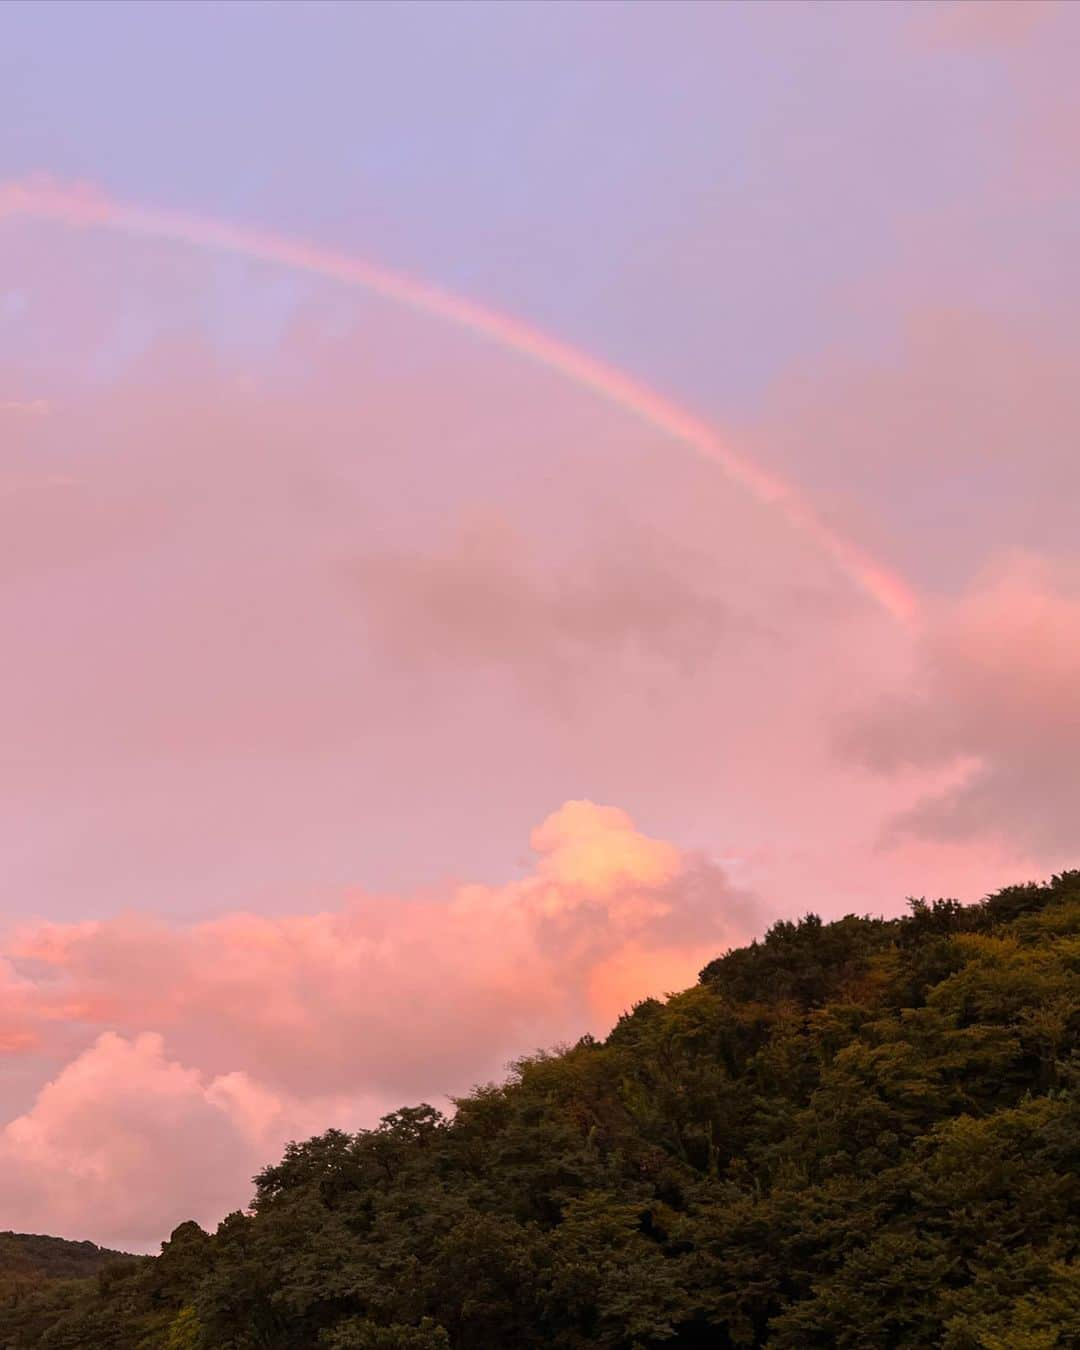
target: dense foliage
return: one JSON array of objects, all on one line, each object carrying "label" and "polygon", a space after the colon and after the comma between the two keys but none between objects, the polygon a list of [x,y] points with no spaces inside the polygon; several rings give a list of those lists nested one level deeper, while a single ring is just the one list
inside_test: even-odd
[{"label": "dense foliage", "polygon": [[[51,1313],[23,1318],[22,1310],[50,1308],[80,1301],[85,1295],[88,1280],[111,1268],[133,1269],[141,1259],[145,1264],[149,1260],[102,1248],[88,1241],[74,1242],[50,1236],[0,1231],[0,1344],[23,1344],[18,1334],[25,1328],[30,1331],[46,1327],[54,1320]],[[25,1343],[36,1343],[32,1338]]]},{"label": "dense foliage", "polygon": [[10,1300],[0,1315],[0,1345],[238,1350],[489,1350],[493,1347],[945,1347],[949,1350],[1031,1350],[1080,1344],[1080,872],[1010,888],[976,906],[916,902],[905,919],[780,922],[761,941],[712,961],[691,990],[636,1006],[605,1040],[523,1060],[507,1083],[473,1091],[449,1120],[428,1105],[400,1110],[358,1136],[333,1131],[299,1144],[257,1178],[253,1212],[229,1216],[212,1237],[191,1223],[178,1228],[155,1261],[109,1267],[93,1280]]}]

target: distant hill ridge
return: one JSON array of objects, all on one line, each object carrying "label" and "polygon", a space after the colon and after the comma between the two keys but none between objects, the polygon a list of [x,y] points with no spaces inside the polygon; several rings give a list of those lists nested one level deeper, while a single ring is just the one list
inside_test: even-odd
[{"label": "distant hill ridge", "polygon": [[2,1231],[0,1235],[0,1280],[13,1275],[34,1276],[50,1279],[76,1279],[91,1276],[111,1263],[139,1259],[128,1254],[99,1247],[90,1241],[73,1241],[50,1236]]},{"label": "distant hill ridge", "polygon": [[716,958],[688,991],[635,1005],[605,1039],[521,1059],[506,1082],[474,1089],[448,1118],[427,1104],[404,1108],[354,1136],[338,1130],[293,1145],[257,1178],[252,1212],[227,1216],[214,1236],[183,1223],[155,1259],[115,1261],[90,1245],[26,1238],[42,1256],[105,1263],[91,1279],[46,1282],[0,1299],[0,1350],[582,1350],[734,1350],[738,1347],[861,1350],[1067,1350],[1080,1345],[1080,871],[1010,887],[976,905],[914,901],[907,916],[776,923],[762,940]]}]

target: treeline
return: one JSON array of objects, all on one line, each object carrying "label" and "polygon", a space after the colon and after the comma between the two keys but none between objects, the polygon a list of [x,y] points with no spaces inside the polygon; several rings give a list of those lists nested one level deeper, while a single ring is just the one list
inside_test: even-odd
[{"label": "treeline", "polygon": [[154,1261],[113,1264],[89,1280],[11,1294],[0,1312],[0,1346],[132,1350],[482,1350],[552,1348],[921,1347],[955,1350],[1036,1350],[1080,1345],[1080,871],[1041,884],[1011,887],[977,905],[914,902],[906,918],[777,923],[762,940],[713,960],[691,990],[634,1007],[603,1043],[586,1038],[569,1050],[523,1059],[507,1083],[474,1090],[448,1119],[428,1105],[402,1109],[357,1136],[335,1131],[287,1148],[284,1158],[256,1178],[252,1213],[229,1215],[213,1236],[182,1224]]}]

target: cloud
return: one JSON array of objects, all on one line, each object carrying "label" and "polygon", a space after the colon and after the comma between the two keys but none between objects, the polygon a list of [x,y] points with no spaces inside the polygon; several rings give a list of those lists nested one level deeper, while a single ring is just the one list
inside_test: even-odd
[{"label": "cloud", "polygon": [[36,990],[33,982],[18,975],[8,960],[0,957],[0,1054],[22,1053],[31,1049],[38,1043],[32,1006]]},{"label": "cloud", "polygon": [[218,1074],[240,1066],[282,1090],[325,1093],[365,1086],[389,1095],[458,1088],[476,1071],[493,1072],[530,1035],[546,1040],[613,1020],[631,1000],[658,990],[628,986],[591,1006],[585,992],[591,967],[629,946],[644,943],[680,956],[687,979],[694,977],[698,957],[746,931],[754,909],[715,865],[640,834],[622,811],[570,802],[532,833],[538,859],[532,875],[498,886],[460,884],[437,894],[403,898],[356,896],[324,912],[275,916],[237,913],[181,927],[135,913],[100,922],[44,925],[24,931],[10,952],[24,978],[35,981],[38,1037],[46,1036],[45,1021],[124,1031],[161,1030],[185,1057]]},{"label": "cloud", "polygon": [[352,897],[335,910],[270,918],[240,913],[184,926],[130,913],[105,922],[37,925],[12,940],[3,992],[8,1051],[62,1057],[81,1037],[83,1044],[2,1134],[0,1177],[17,1186],[12,1210],[24,1226],[147,1242],[189,1213],[205,1222],[243,1201],[246,1178],[297,1130],[366,1123],[405,1100],[451,1094],[496,1074],[520,1050],[607,1028],[634,1000],[690,983],[703,961],[756,927],[756,904],[713,863],[640,833],[624,811],[581,801],[567,803],[532,832],[536,863],[530,874],[499,886],[460,883],[437,894],[408,898]]},{"label": "cloud", "polygon": [[0,1135],[0,1178],[4,1187],[7,1222],[18,1229],[74,1234],[91,1228],[120,1247],[143,1246],[167,1234],[171,1225],[193,1215],[211,1221],[241,1201],[238,1180],[249,1175],[260,1156],[249,1120],[235,1103],[252,1089],[245,1077],[206,1083],[198,1072],[165,1057],[161,1036],[146,1033],[131,1040],[106,1032],[43,1087],[31,1111],[9,1122]]},{"label": "cloud", "polygon": [[37,399],[29,401],[0,401],[0,414],[10,413],[31,416],[47,416],[50,411],[50,406],[47,400]]},{"label": "cloud", "polygon": [[177,1223],[192,1217],[207,1226],[250,1200],[250,1178],[287,1138],[327,1128],[341,1117],[335,1102],[304,1105],[270,1091],[239,1071],[211,1077],[168,1056],[161,1035],[147,1032],[128,1037],[106,1031],[41,1088],[31,1109],[10,1121],[0,1132],[0,1184],[4,1188],[6,1222],[17,1229],[80,1236],[91,1230],[102,1244],[125,1250],[151,1250]]},{"label": "cloud", "polygon": [[948,839],[992,833],[1024,840],[1030,848],[1060,857],[1075,849],[1080,790],[1080,576],[1075,567],[1026,555],[1013,555],[997,564],[958,599],[942,605],[923,638],[910,684],[903,691],[880,699],[848,736],[848,749],[875,771],[887,774],[905,766],[958,765],[962,771],[956,784],[921,801],[894,819],[895,830]]},{"label": "cloud", "polygon": [[641,529],[626,539],[596,540],[561,562],[546,558],[506,521],[492,518],[465,524],[439,545],[367,555],[350,564],[349,573],[364,597],[367,629],[378,648],[405,665],[432,670],[498,668],[509,670],[531,690],[569,692],[587,669],[590,683],[606,677],[605,662],[641,659],[655,668],[689,672],[704,667],[737,626],[746,629],[748,623],[691,574],[701,560]]}]

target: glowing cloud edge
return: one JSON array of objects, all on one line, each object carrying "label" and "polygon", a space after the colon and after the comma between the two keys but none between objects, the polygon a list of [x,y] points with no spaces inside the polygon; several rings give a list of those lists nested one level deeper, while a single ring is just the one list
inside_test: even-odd
[{"label": "glowing cloud edge", "polygon": [[104,228],[201,248],[221,250],[359,287],[461,327],[542,364],[716,464],[728,478],[756,500],[779,512],[792,528],[809,538],[855,585],[893,619],[908,626],[917,621],[919,600],[904,580],[826,524],[807,500],[790,483],[764,470],[726,444],[707,423],[616,368],[518,320],[427,283],[363,260],[274,234],[205,217],[114,200],[96,188],[35,179],[0,182],[0,219],[17,216],[49,220],[81,228]]}]

